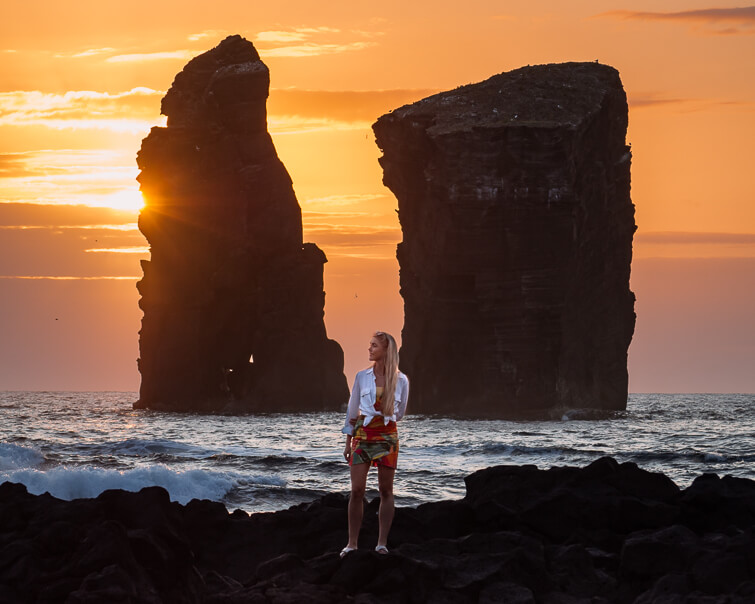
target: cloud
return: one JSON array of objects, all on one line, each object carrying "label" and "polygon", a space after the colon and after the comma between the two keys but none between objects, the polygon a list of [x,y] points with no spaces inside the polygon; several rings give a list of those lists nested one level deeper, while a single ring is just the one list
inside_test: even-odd
[{"label": "cloud", "polygon": [[[29,229],[0,229],[0,275],[7,277],[131,277],[141,273],[140,260],[150,257],[143,234],[138,231],[122,231],[110,229],[80,228],[75,227],[63,229],[52,227]],[[109,250],[104,253],[92,253],[91,250]],[[122,250],[127,253],[115,253],[111,250]]]},{"label": "cloud", "polygon": [[638,232],[635,236],[635,259],[651,258],[755,258],[755,233],[735,233],[661,231],[657,232]]},{"label": "cloud", "polygon": [[5,171],[0,170],[0,203],[5,207],[9,204],[40,204],[44,206],[61,205],[75,206],[79,205],[98,206],[127,210],[131,210],[133,216],[144,203],[135,180],[138,170],[132,154],[126,151],[94,150],[67,150],[63,149],[0,155],[0,166],[5,166]]},{"label": "cloud", "polygon": [[165,92],[143,87],[137,87],[128,91],[116,93],[89,91],[70,91],[63,94],[49,93],[38,91],[17,91],[0,93],[0,126],[43,126],[55,129],[99,128],[122,132],[147,132],[151,126],[163,120],[159,115],[161,98]]},{"label": "cloud", "polygon": [[103,207],[92,207],[84,205],[50,205],[19,203],[0,203],[0,228],[91,228],[136,230],[137,212]]},{"label": "cloud", "polygon": [[208,38],[216,38],[220,39],[226,37],[229,33],[225,30],[204,30],[204,31],[194,34],[187,36],[187,39],[192,42],[201,41]]},{"label": "cloud", "polygon": [[755,244],[755,233],[721,233],[701,232],[659,231],[657,232],[638,232],[635,236],[634,240],[642,243],[665,244],[699,244],[718,245],[743,244],[750,245]]},{"label": "cloud", "polygon": [[82,250],[86,253],[121,253],[147,255],[150,251],[150,246],[121,246],[123,247],[107,248],[91,248]]},{"label": "cloud", "polygon": [[284,89],[272,89],[267,106],[270,115],[293,115],[312,118],[326,118],[347,122],[374,122],[379,116],[405,104],[411,103],[437,92],[432,89],[405,89],[358,91],[331,91]]},{"label": "cloud", "polygon": [[664,97],[656,93],[648,93],[644,94],[629,96],[628,103],[631,109],[640,109],[660,107],[675,107],[679,112],[688,113],[703,111],[711,109],[741,109],[750,110],[755,108],[755,103],[744,101],[717,99]]},{"label": "cloud", "polygon": [[0,154],[0,178],[7,177],[29,176],[33,173],[26,165],[26,160],[27,154],[23,153],[8,153],[4,154]]},{"label": "cloud", "polygon": [[110,47],[104,47],[100,48],[89,49],[73,53],[58,53],[53,56],[56,58],[82,58],[117,52],[117,49]]},{"label": "cloud", "polygon": [[681,105],[690,103],[692,99],[674,98],[662,98],[652,95],[654,96],[633,96],[628,98],[628,103],[630,107],[635,109],[640,108],[673,105]]},{"label": "cloud", "polygon": [[351,205],[386,199],[389,195],[383,194],[366,193],[368,194],[351,194],[333,195],[306,199],[301,201],[302,206],[320,205],[321,204],[328,208],[335,206]]},{"label": "cloud", "polygon": [[259,49],[260,55],[264,58],[297,57],[306,57],[326,55],[361,50],[377,45],[373,42],[360,41],[342,44],[309,43],[275,48]]},{"label": "cloud", "polygon": [[673,12],[654,12],[623,10],[609,11],[594,16],[598,17],[628,20],[657,21],[663,21],[676,23],[691,24],[704,33],[724,35],[752,35],[755,31],[755,6],[734,8],[713,8]]},{"label": "cloud", "polygon": [[[293,42],[298,42],[309,39],[320,34],[338,34],[342,30],[329,27],[302,27],[286,30],[271,30],[258,32],[255,36],[254,43],[274,43],[287,44]],[[366,32],[357,32],[364,36]]]},{"label": "cloud", "polygon": [[307,133],[319,131],[352,130],[364,130],[369,129],[370,122],[366,121],[359,122],[355,121],[351,122],[335,120],[322,117],[283,116],[270,115],[268,118],[268,129],[271,134],[276,135],[285,135]]},{"label": "cloud", "polygon": [[309,224],[313,221],[323,220],[344,219],[364,218],[372,216],[380,216],[380,214],[365,212],[320,212],[302,211],[302,217],[305,224]]},{"label": "cloud", "polygon": [[[153,125],[164,125],[166,119],[160,115],[160,100],[166,92],[138,86],[128,91],[114,93],[91,91],[70,91],[63,94],[47,93],[39,91],[17,91],[0,93],[0,126],[42,126],[53,129],[104,129],[117,132],[146,133]],[[269,125],[271,131],[278,134],[341,128],[366,128],[382,114],[435,93],[433,89],[407,89],[360,91],[331,91],[284,89],[272,89],[268,103]]]},{"label": "cloud", "polygon": [[331,224],[304,224],[305,239],[313,241],[326,248],[332,247],[360,248],[385,245],[395,246],[402,238],[400,228],[387,226],[375,226]]},{"label": "cloud", "polygon": [[275,58],[309,57],[359,51],[376,45],[377,43],[369,39],[379,36],[383,32],[375,31],[354,30],[344,31],[336,28],[324,27],[304,27],[275,30],[269,30],[258,32],[254,37],[255,45],[262,59]]},{"label": "cloud", "polygon": [[136,281],[140,280],[142,276],[69,276],[31,275],[0,275],[0,279],[7,280],[41,280],[80,281],[121,280],[131,280]]},{"label": "cloud", "polygon": [[194,57],[197,53],[197,51],[185,49],[184,50],[166,51],[146,53],[121,54],[108,57],[105,61],[109,63],[138,62],[145,62],[167,60],[188,60]]},{"label": "cloud", "polygon": [[283,43],[298,42],[307,39],[308,34],[298,31],[264,31],[258,33],[255,39],[255,42],[260,43],[272,42],[273,43]]}]

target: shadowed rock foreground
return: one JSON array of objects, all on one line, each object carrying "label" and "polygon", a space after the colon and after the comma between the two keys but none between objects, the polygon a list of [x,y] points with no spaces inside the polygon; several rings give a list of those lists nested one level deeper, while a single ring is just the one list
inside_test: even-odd
[{"label": "shadowed rock foreground", "polygon": [[191,60],[176,77],[160,108],[168,118],[167,127],[154,127],[138,152],[139,180],[147,204],[139,216],[139,227],[151,245],[151,260],[142,262],[144,277],[138,284],[144,314],[140,336],[139,368],[142,378],[138,407],[175,410],[281,411],[338,409],[348,400],[342,349],[327,337],[324,323],[323,252],[313,243],[303,243],[301,211],[288,173],[278,157],[265,122],[270,73],[250,41],[233,35],[209,51]]},{"label": "shadowed rock foreground", "polygon": [[400,364],[412,381],[411,409],[424,413],[459,413],[461,400],[466,414],[507,416],[563,408],[625,409],[627,398],[627,351],[634,329],[634,297],[629,288],[635,210],[630,197],[630,151],[625,141],[628,116],[626,96],[616,69],[595,63],[568,63],[526,67],[432,96],[380,117],[373,127],[382,154],[383,182],[397,195],[403,239],[398,248],[401,290],[406,310]]},{"label": "shadowed rock foreground", "polygon": [[397,509],[388,557],[375,554],[377,500],[367,506],[360,550],[340,560],[337,553],[346,541],[346,497],[335,494],[276,513],[228,513],[222,504],[195,500],[184,506],[170,502],[163,488],[147,488],[136,494],[110,490],[96,498],[66,502],[48,496],[30,496],[22,485],[0,484],[0,602],[205,602],[209,603],[288,602],[441,602],[646,603],[659,602],[742,603],[755,601],[755,482],[706,474],[682,491],[667,477],[603,458],[584,468],[554,468],[543,472],[532,466],[497,466],[468,475],[466,498]]}]

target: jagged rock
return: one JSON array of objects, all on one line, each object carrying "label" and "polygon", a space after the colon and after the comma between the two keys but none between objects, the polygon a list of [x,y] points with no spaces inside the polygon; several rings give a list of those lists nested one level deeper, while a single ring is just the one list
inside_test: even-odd
[{"label": "jagged rock", "polygon": [[[755,538],[752,521],[744,514],[727,515],[727,510],[750,509],[755,505],[755,482],[703,479],[708,512],[728,517],[725,528],[699,527],[700,483],[681,491],[666,478],[607,458],[583,468],[495,467],[470,475],[467,496],[462,500],[428,503],[416,508],[398,508],[389,541],[391,555],[383,556],[372,551],[377,538],[377,505],[365,505],[365,522],[359,549],[340,560],[338,552],[347,539],[347,498],[337,493],[272,514],[228,513],[221,504],[195,500],[184,506],[169,501],[167,492],[155,486],[136,493],[109,490],[95,499],[60,501],[48,495],[31,496],[22,485],[0,484],[0,602],[266,602],[584,602],[617,603],[671,601],[751,603],[755,594]],[[675,508],[675,514],[662,513],[650,522],[646,514],[631,515],[633,509],[653,510],[658,505]],[[563,509],[539,505],[553,500],[563,501]],[[554,532],[552,514],[566,529]],[[578,511],[589,500],[589,515]],[[621,508],[630,512],[626,519],[616,512]],[[616,507],[615,498],[632,505]]]},{"label": "jagged rock", "polygon": [[324,322],[323,253],[315,244],[303,243],[301,212],[287,170],[278,158],[266,124],[266,105],[270,74],[250,41],[231,35],[215,48],[191,60],[177,76],[162,102],[162,113],[168,116],[167,127],[154,127],[138,152],[139,180],[146,204],[139,217],[139,227],[151,245],[151,260],[142,262],[144,277],[138,284],[143,312],[139,366],[142,378],[138,407],[165,409],[219,409],[281,411],[339,409],[349,397],[343,369],[343,352],[336,342],[327,338]]},{"label": "jagged rock", "polygon": [[383,182],[397,195],[403,238],[397,252],[405,311],[401,356],[402,367],[412,380],[412,409],[416,412],[507,416],[565,408],[625,409],[628,389],[627,350],[635,327],[634,296],[629,288],[635,210],[630,198],[630,151],[625,142],[628,114],[626,97],[617,70],[597,63],[568,63],[525,67],[429,97],[380,117],[373,127],[382,154]]}]

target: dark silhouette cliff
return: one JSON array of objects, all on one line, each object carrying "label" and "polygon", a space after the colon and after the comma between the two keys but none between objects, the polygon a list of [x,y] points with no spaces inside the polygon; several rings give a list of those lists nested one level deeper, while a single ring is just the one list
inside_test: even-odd
[{"label": "dark silhouette cliff", "polygon": [[251,42],[233,35],[209,51],[191,60],[177,76],[162,102],[162,113],[168,116],[167,127],[154,127],[138,152],[139,180],[146,204],[139,217],[139,227],[151,245],[151,260],[143,262],[144,278],[138,283],[143,313],[139,366],[142,378],[138,407],[185,410],[281,411],[339,409],[349,397],[343,369],[343,352],[336,342],[327,338],[324,322],[323,264],[326,256],[315,244],[303,243],[301,212],[288,174],[267,131],[266,110],[270,74]]},{"label": "dark silhouette cliff", "polygon": [[485,81],[437,94],[380,117],[373,127],[383,158],[384,182],[397,196],[403,239],[398,248],[405,313],[401,355],[402,367],[413,381],[411,406],[414,412],[451,412],[481,415],[512,415],[563,408],[624,409],[628,389],[627,352],[635,326],[634,296],[629,287],[635,210],[630,197],[630,150],[625,141],[628,118],[627,100],[617,70],[597,63],[570,63],[526,67],[491,77]]}]

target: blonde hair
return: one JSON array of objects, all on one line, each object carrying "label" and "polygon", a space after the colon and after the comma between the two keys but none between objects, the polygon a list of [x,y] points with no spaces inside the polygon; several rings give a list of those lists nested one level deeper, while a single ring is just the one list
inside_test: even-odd
[{"label": "blonde hair", "polygon": [[382,402],[382,414],[387,417],[394,414],[395,393],[398,379],[398,372],[399,356],[396,342],[393,336],[385,332],[380,331],[376,331],[373,336],[386,346],[386,352],[384,357],[385,377],[385,383]]}]

